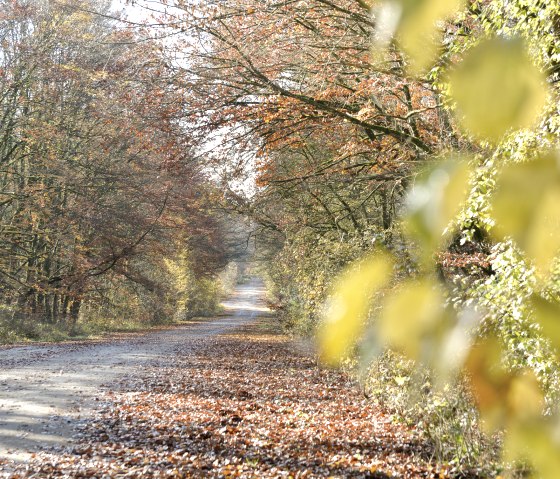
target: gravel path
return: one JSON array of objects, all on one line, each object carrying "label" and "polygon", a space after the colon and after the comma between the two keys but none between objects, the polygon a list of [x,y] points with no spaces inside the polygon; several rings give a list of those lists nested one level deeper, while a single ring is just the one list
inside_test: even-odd
[{"label": "gravel path", "polygon": [[160,357],[172,353],[179,345],[183,350],[186,343],[224,333],[251,322],[259,312],[266,311],[263,284],[256,282],[239,287],[224,304],[226,315],[217,319],[191,323],[161,331],[136,336],[132,339],[74,344],[35,345],[9,348],[0,350],[0,459],[27,460],[33,452],[48,446],[62,447],[68,442],[76,426],[89,416],[102,390],[118,378],[139,368],[147,367]]}]

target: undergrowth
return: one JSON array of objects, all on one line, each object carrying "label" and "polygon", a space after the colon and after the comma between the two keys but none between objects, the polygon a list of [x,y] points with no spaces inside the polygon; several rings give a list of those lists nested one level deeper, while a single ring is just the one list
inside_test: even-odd
[{"label": "undergrowth", "polygon": [[124,321],[120,321],[114,318],[97,318],[88,321],[80,320],[72,329],[68,324],[61,322],[52,324],[40,321],[31,317],[17,320],[12,319],[8,320],[5,319],[0,322],[0,344],[6,344],[31,341],[54,342],[85,339],[103,336],[104,334],[120,332],[134,332],[149,329],[155,325],[141,321],[132,319]]},{"label": "undergrowth", "polygon": [[[387,351],[372,362],[367,370],[360,371],[359,375],[364,395],[392,415],[395,422],[403,422],[416,429],[420,435],[430,446],[433,460],[451,465],[458,474],[472,475],[483,477],[495,477],[502,468],[499,453],[499,438],[490,437],[482,431],[479,416],[465,380],[458,377],[453,383],[438,387],[434,386],[433,375],[427,370],[418,371],[412,362],[393,352]],[[355,362],[350,362],[349,366],[353,372],[359,371]]]},{"label": "undergrowth", "polygon": [[182,284],[183,290],[176,286],[172,294],[153,294],[140,289],[131,287],[123,283],[115,283],[110,295],[104,296],[104,301],[85,303],[82,307],[76,323],[69,320],[47,321],[42,315],[21,311],[15,312],[9,305],[0,305],[0,344],[31,341],[52,342],[92,338],[102,336],[107,333],[130,332],[146,330],[158,326],[175,324],[201,317],[210,317],[220,314],[223,310],[221,300],[231,292],[237,282],[237,267],[233,265],[226,268],[217,278],[204,278]]}]

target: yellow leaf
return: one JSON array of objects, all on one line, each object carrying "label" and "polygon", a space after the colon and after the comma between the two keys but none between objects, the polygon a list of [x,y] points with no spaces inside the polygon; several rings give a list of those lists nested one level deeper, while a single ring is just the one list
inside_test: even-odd
[{"label": "yellow leaf", "polygon": [[481,139],[496,142],[500,141],[508,130],[532,126],[545,106],[547,94],[547,88],[544,76],[531,61],[526,51],[524,43],[519,39],[494,38],[486,40],[468,51],[463,61],[451,72],[449,79],[451,94],[456,103],[459,117],[466,129]]},{"label": "yellow leaf", "polygon": [[534,473],[533,477],[541,479],[557,479],[560,468],[560,444],[558,440],[558,436],[545,421],[541,420],[523,424],[515,425],[508,430],[505,437],[504,446],[505,460],[509,462],[528,461],[534,469]]},{"label": "yellow leaf", "polygon": [[498,179],[498,187],[492,202],[493,215],[496,222],[494,234],[500,239],[510,235],[534,262],[540,274],[545,275],[549,272],[551,260],[557,255],[560,249],[560,191],[560,167],[558,154],[547,154],[536,160],[519,164],[507,165]]},{"label": "yellow leaf", "polygon": [[388,346],[399,350],[412,359],[417,359],[420,354],[422,340],[428,335],[434,335],[444,319],[443,297],[440,291],[434,286],[434,282],[428,279],[420,280],[410,280],[404,283],[391,295],[385,300],[383,309],[378,320],[378,333],[381,340]]},{"label": "yellow leaf", "polygon": [[372,295],[388,282],[391,275],[393,263],[390,257],[383,253],[377,253],[358,262],[346,270],[338,279],[325,318],[318,331],[318,339],[322,361],[331,365],[339,364],[348,350],[362,334],[365,325]]},{"label": "yellow leaf", "polygon": [[560,353],[560,304],[550,302],[539,296],[534,295],[531,301],[532,309],[535,314],[536,321],[541,327],[544,334],[551,342],[556,351],[557,355]]},{"label": "yellow leaf", "polygon": [[467,198],[471,171],[466,160],[450,159],[439,163],[417,179],[406,199],[407,212],[404,227],[407,232],[420,242],[423,247],[425,254],[431,258],[434,252],[442,243],[445,230],[459,212],[462,205]]},{"label": "yellow leaf", "polygon": [[521,374],[508,371],[502,364],[503,349],[497,338],[489,337],[472,347],[465,364],[473,392],[483,420],[484,427],[491,432],[504,427],[538,420],[543,413],[544,401],[544,395],[533,372],[527,370]]},{"label": "yellow leaf", "polygon": [[533,220],[525,248],[527,253],[532,259],[538,271],[545,275],[550,272],[551,261],[556,257],[560,249],[560,183],[559,183],[544,193],[538,209],[534,213]]},{"label": "yellow leaf", "polygon": [[465,368],[469,376],[472,390],[483,420],[483,426],[488,431],[493,432],[503,425],[505,418],[506,408],[504,403],[512,377],[502,366],[502,348],[500,342],[494,337],[488,337],[472,347],[465,363]]},{"label": "yellow leaf", "polygon": [[422,73],[435,60],[440,39],[437,33],[438,22],[450,17],[462,8],[465,0],[389,0],[382,2],[375,15],[378,22],[378,32],[379,46],[384,46],[388,44],[391,38],[395,33],[400,44],[410,59],[409,70],[415,74]]},{"label": "yellow leaf", "polygon": [[513,378],[510,385],[507,397],[508,414],[510,423],[517,422],[533,421],[539,419],[543,413],[544,401],[544,397],[541,389],[533,372],[527,372],[524,374]]}]

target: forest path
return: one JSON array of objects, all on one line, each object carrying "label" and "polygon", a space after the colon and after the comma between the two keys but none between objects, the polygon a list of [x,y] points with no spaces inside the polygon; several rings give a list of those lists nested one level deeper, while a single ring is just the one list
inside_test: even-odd
[{"label": "forest path", "polygon": [[[76,386],[96,407],[88,406],[69,443],[47,448],[22,460],[0,459],[0,478],[12,479],[33,478],[188,478],[192,477],[289,478],[445,478],[450,477],[450,470],[429,463],[429,453],[413,428],[395,424],[391,417],[364,396],[355,381],[342,371],[321,368],[312,352],[279,332],[276,318],[265,308],[262,285],[253,284],[240,288],[228,306],[233,313],[224,319],[148,335],[133,343],[86,347],[82,353],[69,352],[12,369],[12,380],[39,369],[39,364],[51,364],[50,369],[37,376],[35,388],[22,385],[26,395],[9,395],[14,404],[20,404],[19,423],[12,423],[13,430],[30,419],[20,411],[29,404],[40,404],[47,408],[52,400],[29,396],[47,391],[60,399],[59,405],[76,425],[71,407]],[[47,411],[43,417],[57,431],[59,440],[69,436],[69,428],[58,428]],[[65,356],[73,362],[58,376],[58,361]],[[102,371],[90,382],[80,379],[94,369]],[[60,384],[65,375],[73,374],[72,383]],[[38,443],[48,433],[39,431],[43,436],[31,437]],[[56,396],[59,389],[70,391],[63,396]],[[81,365],[74,364],[81,357]]]},{"label": "forest path", "polygon": [[155,361],[170,356],[179,348],[183,351],[199,339],[223,333],[253,320],[257,312],[266,310],[263,285],[259,281],[239,286],[224,304],[226,314],[218,319],[194,322],[160,331],[137,335],[124,340],[20,346],[0,349],[0,459],[27,460],[32,453],[48,446],[62,446],[67,443],[77,425],[82,421],[87,421],[103,390],[124,374],[142,370]]}]

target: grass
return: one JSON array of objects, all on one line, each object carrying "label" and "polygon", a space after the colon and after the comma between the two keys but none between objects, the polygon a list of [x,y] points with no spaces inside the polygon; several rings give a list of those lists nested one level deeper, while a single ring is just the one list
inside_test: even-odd
[{"label": "grass", "polygon": [[16,322],[9,320],[0,320],[0,344],[4,345],[20,343],[42,343],[93,340],[107,338],[120,333],[141,333],[159,329],[165,327],[178,326],[184,324],[194,324],[209,321],[213,318],[223,316],[224,312],[213,315],[203,316],[195,316],[191,318],[179,320],[173,320],[157,323],[135,320],[100,319],[87,321],[79,321],[73,331],[69,330],[68,325],[64,323],[52,324],[37,321],[30,318]]}]

